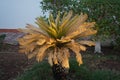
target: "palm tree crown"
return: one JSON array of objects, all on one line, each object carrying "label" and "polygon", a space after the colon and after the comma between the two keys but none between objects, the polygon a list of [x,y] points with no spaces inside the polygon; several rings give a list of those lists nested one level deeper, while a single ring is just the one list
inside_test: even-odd
[{"label": "palm tree crown", "polygon": [[62,18],[60,18],[61,16],[59,11],[56,19],[54,19],[52,14],[51,13],[49,17],[47,22],[42,18],[41,17],[36,19],[37,20],[36,23],[37,23],[39,27],[36,27],[30,24],[27,24],[26,29],[17,29],[20,31],[25,33],[25,35],[21,38],[19,38],[20,49],[19,51],[26,54],[28,57],[29,58],[36,57],[37,61],[41,61],[46,57],[48,57],[48,61],[51,66],[54,64],[58,64],[60,63],[63,67],[68,68],[69,68],[69,60],[70,54],[69,50],[71,50],[75,53],[76,59],[79,64],[79,65],[83,63],[82,61],[82,57],[80,53],[80,51],[85,51],[86,49],[87,48],[83,45],[87,45],[90,46],[95,45],[94,42],[85,40],[77,40],[80,38],[95,34],[97,31],[93,28],[95,24],[95,22],[86,22],[87,18],[88,18],[87,14],[80,13],[82,14],[73,16],[72,11],[68,12],[70,13],[65,13]]}]

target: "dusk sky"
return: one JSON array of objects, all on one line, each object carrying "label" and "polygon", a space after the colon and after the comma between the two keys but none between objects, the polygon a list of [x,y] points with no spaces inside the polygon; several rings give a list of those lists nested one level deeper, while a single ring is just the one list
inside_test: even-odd
[{"label": "dusk sky", "polygon": [[34,24],[35,24],[34,21],[35,23],[35,18],[40,16],[44,13],[41,12],[40,3],[41,0],[0,0],[0,29],[7,28],[11,29],[14,28],[23,28],[25,27],[27,23]]}]

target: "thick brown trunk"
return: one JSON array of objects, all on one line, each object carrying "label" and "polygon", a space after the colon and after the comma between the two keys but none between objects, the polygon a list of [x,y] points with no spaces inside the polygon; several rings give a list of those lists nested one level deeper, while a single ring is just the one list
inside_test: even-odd
[{"label": "thick brown trunk", "polygon": [[52,67],[52,69],[54,77],[55,80],[69,80],[67,78],[68,70],[60,65],[61,64],[54,64]]}]

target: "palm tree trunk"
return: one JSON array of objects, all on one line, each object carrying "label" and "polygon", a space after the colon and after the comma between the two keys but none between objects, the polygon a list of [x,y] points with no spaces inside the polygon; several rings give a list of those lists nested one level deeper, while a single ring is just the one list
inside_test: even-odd
[{"label": "palm tree trunk", "polygon": [[52,69],[54,77],[55,80],[67,80],[68,69],[65,68],[60,65],[62,64],[54,64],[52,67]]}]

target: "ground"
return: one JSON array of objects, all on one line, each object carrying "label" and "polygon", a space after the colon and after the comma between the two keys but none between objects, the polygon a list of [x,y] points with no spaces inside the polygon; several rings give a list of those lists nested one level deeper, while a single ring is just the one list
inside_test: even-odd
[{"label": "ground", "polygon": [[29,68],[33,62],[33,60],[28,60],[26,56],[24,54],[18,53],[18,46],[11,45],[5,44],[4,44],[1,49],[0,52],[0,80],[12,80],[17,76],[24,72],[25,68],[26,70],[28,66]]},{"label": "ground", "polygon": [[[19,75],[21,74],[27,69],[35,62],[35,60],[29,60],[27,59],[26,55],[20,53],[18,53],[18,46],[17,45],[8,45],[8,44],[3,44],[3,46],[0,48],[0,80],[14,80]],[[113,53],[114,52],[115,54],[112,54],[112,55],[115,55],[115,56],[109,56],[110,59],[108,59],[107,60],[104,58],[100,60],[101,59],[93,60],[92,62],[91,60],[88,60],[88,62],[91,66],[88,67],[91,67],[92,69],[95,69],[95,68],[101,68],[101,69],[110,69],[110,70],[116,70],[116,71],[120,71],[120,59],[119,60],[116,60],[116,57],[115,56],[119,56],[120,57],[119,51],[115,51],[110,47],[108,48],[108,47],[107,48],[102,48],[103,54],[97,54],[97,55],[100,55],[101,56],[111,55],[111,53]],[[93,48],[89,48],[87,53],[89,53],[89,51],[92,51],[93,52]],[[91,55],[87,55],[87,57],[91,56]],[[86,56],[86,55],[84,55],[84,53],[83,53],[83,56]],[[95,63],[95,64],[91,65],[92,63]],[[93,55],[96,55],[96,54],[93,54]],[[111,59],[111,58],[113,58]],[[91,53],[91,52],[90,53]],[[89,58],[90,59],[90,58]],[[114,66],[114,67],[113,67]]]}]

